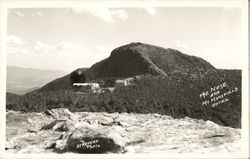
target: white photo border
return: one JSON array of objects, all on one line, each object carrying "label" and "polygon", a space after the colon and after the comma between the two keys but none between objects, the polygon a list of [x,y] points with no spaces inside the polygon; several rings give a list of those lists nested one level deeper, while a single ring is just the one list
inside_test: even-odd
[{"label": "white photo border", "polygon": [[[142,159],[155,158],[249,158],[249,113],[250,115],[249,106],[249,63],[248,22],[248,0],[160,0],[156,1],[150,0],[89,0],[0,0],[0,75],[0,158],[86,158],[90,159],[95,158],[107,158],[111,159],[120,158]],[[88,154],[6,154],[5,149],[6,111],[6,71],[7,33],[7,10],[11,8],[61,8],[82,7],[80,6],[88,7],[95,6],[97,5],[115,7],[144,7],[148,6],[159,7],[239,7],[241,10],[241,18],[242,16],[241,25],[241,38],[242,44],[240,52],[244,54],[242,61],[244,68],[242,68],[242,139],[242,152],[238,154],[189,154],[124,154],[103,154],[105,155],[97,154],[90,155]]]}]

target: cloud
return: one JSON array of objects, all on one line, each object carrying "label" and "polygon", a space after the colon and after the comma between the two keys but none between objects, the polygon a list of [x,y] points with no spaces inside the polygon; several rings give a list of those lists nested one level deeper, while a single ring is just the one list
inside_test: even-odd
[{"label": "cloud", "polygon": [[111,13],[110,15],[110,12],[108,8],[98,8],[94,9],[88,10],[89,13],[98,18],[106,22],[110,23],[114,22],[114,18],[113,20]]},{"label": "cloud", "polygon": [[144,7],[143,9],[151,15],[153,16],[157,14],[157,10],[153,7]]},{"label": "cloud", "polygon": [[128,16],[125,10],[121,9],[112,9],[105,7],[97,7],[93,8],[72,8],[72,11],[76,13],[81,13],[85,12],[92,15],[92,16],[96,17],[101,20],[108,23],[114,23],[115,21],[114,16],[117,19],[125,20],[128,19]]},{"label": "cloud", "polygon": [[79,50],[82,48],[74,44],[67,42],[62,42],[58,44],[54,45],[44,43],[40,41],[36,41],[33,47],[34,50],[37,51],[66,51]]},{"label": "cloud", "polygon": [[[30,57],[37,59],[37,63],[38,62],[40,58],[52,59],[55,58],[73,61],[76,60],[79,64],[83,64],[87,66],[90,66],[96,62],[106,58],[114,47],[115,46],[94,44],[94,45],[90,44],[80,43],[73,43],[65,41],[60,42],[56,44],[53,44],[45,43],[41,41],[37,41],[32,44],[28,45],[8,46],[7,50],[8,54],[14,57],[14,55],[17,59],[20,58]],[[61,66],[64,64],[57,64]]]},{"label": "cloud", "polygon": [[18,11],[14,12],[19,16],[23,18],[24,16],[24,14],[22,12]]},{"label": "cloud", "polygon": [[63,42],[56,44],[53,45],[51,44],[44,43],[40,41],[36,41],[32,47],[31,48],[32,51],[30,52],[35,53],[41,55],[58,56],[65,56],[74,55],[82,52],[82,48],[80,46],[67,42]]},{"label": "cloud", "polygon": [[40,41],[36,41],[35,45],[33,47],[34,50],[39,51],[48,51],[53,49],[53,47],[51,45],[47,44],[44,43]]},{"label": "cloud", "polygon": [[14,44],[20,45],[25,43],[18,37],[13,35],[9,35],[7,38],[7,42],[8,44],[12,44],[13,46],[13,44],[16,45]]},{"label": "cloud", "polygon": [[82,49],[80,47],[71,43],[67,42],[62,42],[56,46],[56,50],[57,49],[65,51],[73,50],[77,50]]},{"label": "cloud", "polygon": [[125,10],[121,9],[116,9],[118,10],[112,10],[110,11],[111,15],[116,17],[117,18],[121,19],[122,20],[127,20],[128,18],[128,16]]},{"label": "cloud", "polygon": [[[45,43],[41,41],[37,41],[32,44],[28,45],[8,46],[7,50],[8,56],[8,63],[16,64],[19,63],[23,65],[32,65],[36,68],[38,64],[40,67],[48,68],[50,67],[63,69],[68,70],[73,70],[80,67],[89,67],[95,63],[108,57],[114,46],[113,44],[90,44],[82,42],[74,43],[63,41],[55,44]],[[59,61],[61,62],[54,62]]]},{"label": "cloud", "polygon": [[96,7],[94,8],[73,8],[73,12],[74,11],[77,13],[81,13],[86,12],[104,21],[109,23],[113,23],[114,21],[114,19],[112,17],[108,8],[100,7]]}]

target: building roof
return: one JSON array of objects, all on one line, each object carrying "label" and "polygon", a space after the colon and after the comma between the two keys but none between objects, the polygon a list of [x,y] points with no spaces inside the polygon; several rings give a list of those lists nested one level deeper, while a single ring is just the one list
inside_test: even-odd
[{"label": "building roof", "polygon": [[125,81],[126,80],[122,80],[118,79],[117,81],[116,79],[116,83],[124,83]]},{"label": "building roof", "polygon": [[99,83],[73,83],[73,86],[86,86],[95,85],[99,85]]}]

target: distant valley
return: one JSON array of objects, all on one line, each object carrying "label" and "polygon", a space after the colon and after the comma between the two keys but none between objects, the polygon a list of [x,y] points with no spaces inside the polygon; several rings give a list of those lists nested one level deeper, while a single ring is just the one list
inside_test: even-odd
[{"label": "distant valley", "polygon": [[43,70],[30,68],[26,68],[13,66],[7,66],[7,92],[15,94],[22,95],[28,92],[30,92],[39,88],[51,81],[68,73],[64,71],[52,70]]}]

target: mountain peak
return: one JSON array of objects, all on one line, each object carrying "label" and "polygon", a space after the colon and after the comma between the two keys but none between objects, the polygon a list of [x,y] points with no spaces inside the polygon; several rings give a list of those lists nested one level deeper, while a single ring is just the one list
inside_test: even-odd
[{"label": "mountain peak", "polygon": [[[175,72],[179,72],[191,74],[199,73],[200,69],[201,70],[215,69],[211,64],[201,58],[184,54],[177,50],[169,48],[165,48],[139,42],[133,42],[114,49],[111,53],[109,57],[101,61],[96,63],[86,70],[78,69],[74,71],[68,76],[65,77],[68,84],[78,82],[86,82],[99,79],[112,78],[118,78],[133,77],[138,75],[149,74],[156,76],[156,75],[171,76]],[[56,82],[65,81],[64,77]],[[53,82],[52,86],[56,85]],[[57,88],[53,87],[53,90]]]}]

